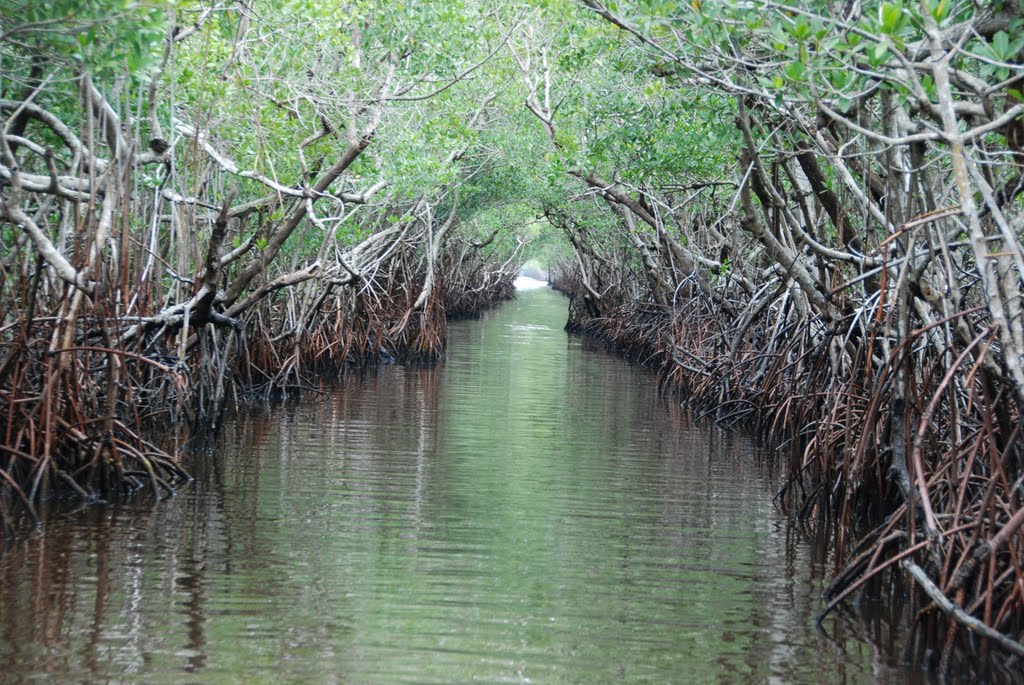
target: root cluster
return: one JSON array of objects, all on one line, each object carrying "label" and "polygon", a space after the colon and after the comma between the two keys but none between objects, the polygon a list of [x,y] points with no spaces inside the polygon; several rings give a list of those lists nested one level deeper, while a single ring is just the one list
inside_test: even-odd
[{"label": "root cluster", "polygon": [[790,516],[807,524],[832,529],[836,555],[843,562],[826,591],[821,620],[844,603],[879,595],[910,607],[909,629],[904,645],[905,660],[948,673],[986,675],[989,668],[1019,668],[1024,627],[1024,577],[1022,555],[1024,456],[1021,451],[1019,408],[1009,386],[988,374],[984,354],[995,345],[991,328],[977,309],[960,313],[979,334],[966,344],[927,345],[935,326],[914,329],[904,341],[883,340],[881,327],[846,321],[846,328],[825,329],[820,322],[802,320],[785,292],[768,303],[748,302],[743,311],[761,311],[758,319],[725,315],[717,304],[698,295],[666,305],[612,300],[607,292],[596,316],[578,272],[568,269],[555,275],[555,286],[571,297],[569,330],[596,337],[635,361],[658,369],[661,382],[703,419],[759,431],[775,449],[772,456],[784,461],[786,478],[777,500]]}]

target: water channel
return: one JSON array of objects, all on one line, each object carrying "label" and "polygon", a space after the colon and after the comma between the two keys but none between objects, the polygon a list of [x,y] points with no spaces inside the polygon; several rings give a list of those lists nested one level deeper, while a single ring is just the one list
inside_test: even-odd
[{"label": "water channel", "polygon": [[198,479],[171,501],[88,508],[50,507],[45,528],[18,540],[0,554],[0,682],[267,682],[806,683],[919,682],[894,662],[895,637],[859,634],[856,622],[840,617],[819,630],[813,623],[828,562],[818,546],[790,526],[771,502],[777,483],[749,438],[691,424],[685,413],[659,396],[653,375],[564,332],[565,299],[540,287],[474,321],[453,323],[447,362],[432,370],[390,367],[351,376],[325,395],[248,412],[227,422],[212,450],[192,465]]}]

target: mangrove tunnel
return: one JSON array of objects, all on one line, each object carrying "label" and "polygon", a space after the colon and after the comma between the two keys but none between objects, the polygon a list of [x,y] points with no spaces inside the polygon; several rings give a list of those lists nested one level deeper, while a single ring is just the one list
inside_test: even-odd
[{"label": "mangrove tunnel", "polygon": [[[0,565],[52,534],[48,510],[73,501],[80,520],[126,515],[156,521],[220,474],[225,428],[253,407],[345,404],[354,424],[312,417],[324,430],[356,430],[361,383],[387,368],[428,375],[445,365],[450,329],[516,295],[514,280],[526,266],[567,298],[567,331],[651,369],[649,382],[689,417],[650,421],[651,449],[565,494],[589,506],[623,488],[644,501],[678,485],[669,433],[699,429],[755,438],[747,460],[770,462],[778,479],[768,508],[751,492],[757,471],[711,449],[749,499],[748,523],[777,514],[827,546],[826,583],[801,575],[815,603],[810,620],[831,631],[868,605],[896,613],[888,639],[901,676],[1017,680],[1024,666],[1024,7],[1014,0],[781,1],[765,0],[451,0],[444,2],[377,0],[0,0]],[[503,496],[495,476],[508,474],[507,495],[538,502],[586,534],[594,517],[620,515],[622,529],[606,531],[609,555],[658,536],[634,523],[629,505],[563,516],[544,474],[574,482],[567,461],[592,435],[565,430],[539,460],[474,466],[494,487],[460,498]],[[279,487],[344,508],[346,490],[321,489],[330,472],[289,453]],[[699,677],[661,652],[637,672],[635,654],[584,679],[684,681]],[[618,417],[638,415],[631,380],[588,429],[619,445]],[[34,638],[66,629],[53,621],[0,635],[3,664],[30,657]],[[516,403],[483,429],[516,460]],[[394,681],[432,672],[414,660],[404,672],[353,671],[356,682]],[[505,679],[578,680],[567,671],[527,674],[512,655]],[[564,406],[587,405],[587,374],[562,388]],[[666,606],[642,597],[649,624],[676,631]],[[597,658],[584,630],[559,663]],[[432,423],[431,441],[463,434],[454,419]],[[292,536],[361,536],[358,526],[297,532]],[[66,573],[95,574],[97,542],[76,548],[93,560]],[[717,523],[688,545],[713,554]],[[0,594],[0,617],[20,601],[8,581]],[[382,470],[379,487],[399,487],[412,475]],[[505,591],[529,595],[535,588],[508,575]],[[40,572],[41,595],[68,582]],[[417,424],[440,410],[424,409],[394,419]],[[759,544],[752,558],[792,561]],[[101,679],[146,680],[145,672],[126,670]],[[257,432],[236,431],[238,441],[260,444]],[[684,488],[700,493],[713,485],[687,479]],[[368,578],[386,568],[346,566]],[[497,355],[480,366],[518,363]]]}]

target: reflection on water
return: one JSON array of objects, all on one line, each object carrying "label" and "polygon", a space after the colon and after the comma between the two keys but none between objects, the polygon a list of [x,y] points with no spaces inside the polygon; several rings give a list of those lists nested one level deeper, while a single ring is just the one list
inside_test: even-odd
[{"label": "reflection on water", "polygon": [[[72,510],[50,509],[45,531],[22,539],[0,557],[0,681],[289,682],[383,683],[388,682],[905,682],[908,677],[840,621],[821,633],[812,626],[826,560],[773,509],[771,479],[749,439],[690,424],[683,412],[658,398],[652,376],[563,333],[565,301],[547,289],[537,289],[477,321],[453,324],[448,361],[438,369],[387,368],[351,378],[325,398],[278,406],[228,422],[214,449],[196,462],[197,481],[169,503]],[[877,633],[875,645],[894,641]]]}]

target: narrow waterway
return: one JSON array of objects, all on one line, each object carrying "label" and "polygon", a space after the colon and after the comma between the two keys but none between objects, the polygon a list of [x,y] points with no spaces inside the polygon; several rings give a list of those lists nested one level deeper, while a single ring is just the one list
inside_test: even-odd
[{"label": "narrow waterway", "polygon": [[684,413],[658,396],[654,376],[563,332],[566,306],[561,296],[544,288],[531,290],[479,320],[452,324],[448,361],[435,369],[386,368],[351,377],[327,395],[256,411],[229,421],[212,450],[192,467],[198,479],[169,502],[74,509],[50,507],[46,526],[0,553],[0,682],[333,682],[740,683],[759,682],[850,683],[910,682],[911,674],[895,667],[883,634],[864,642],[853,623],[841,618],[818,631],[813,621],[827,561],[774,509],[772,476],[750,439],[689,423]]}]

